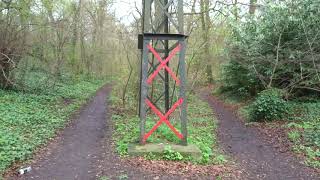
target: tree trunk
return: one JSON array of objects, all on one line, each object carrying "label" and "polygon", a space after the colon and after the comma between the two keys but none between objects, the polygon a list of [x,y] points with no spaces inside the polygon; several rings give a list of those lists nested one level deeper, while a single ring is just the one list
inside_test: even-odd
[{"label": "tree trunk", "polygon": [[79,74],[84,73],[87,59],[86,56],[85,38],[85,33],[83,29],[81,29],[80,34],[80,56],[81,62],[78,64]]},{"label": "tree trunk", "polygon": [[187,25],[187,29],[186,33],[187,32],[186,34],[190,35],[192,31],[192,26],[194,22],[194,15],[196,12],[195,7],[196,9],[196,2],[198,1],[194,0],[193,0],[191,8],[191,14],[188,19],[187,22],[188,20]]},{"label": "tree trunk", "polygon": [[254,15],[256,10],[256,6],[257,8],[256,3],[257,5],[257,0],[250,0],[250,4],[249,13],[252,15]]},{"label": "tree trunk", "polygon": [[201,0],[200,2],[201,8],[201,14],[202,32],[203,30],[202,34],[204,43],[204,59],[206,62],[206,70],[207,82],[209,83],[213,83],[212,65],[211,64],[210,49],[209,38],[210,24],[209,5],[209,1],[205,0]]},{"label": "tree trunk", "polygon": [[75,1],[73,7],[74,12],[73,27],[72,47],[71,68],[72,66],[73,71],[77,72],[79,70],[76,68],[77,56],[77,46],[79,39],[79,25],[80,13],[82,4],[82,0],[79,0],[78,6],[76,2]]},{"label": "tree trunk", "polygon": [[12,84],[9,79],[10,71],[10,64],[9,64],[7,59],[5,58],[1,58],[0,61],[0,88],[6,89],[11,87],[12,85]]},{"label": "tree trunk", "polygon": [[238,0],[234,0],[234,15],[237,22],[239,18],[238,7]]},{"label": "tree trunk", "polygon": [[2,63],[0,61],[0,88],[4,88],[6,81],[6,80],[3,73],[4,68]]}]

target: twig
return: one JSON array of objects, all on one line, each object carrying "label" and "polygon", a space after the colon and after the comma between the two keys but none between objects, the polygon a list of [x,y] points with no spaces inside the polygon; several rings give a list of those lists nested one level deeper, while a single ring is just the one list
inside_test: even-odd
[{"label": "twig", "polygon": [[302,89],[306,89],[315,91],[320,92],[320,89],[309,87],[299,86],[294,88]]},{"label": "twig", "polygon": [[281,40],[282,36],[282,32],[279,36],[278,43],[277,47],[276,60],[272,73],[271,77],[270,78],[269,85],[268,83],[268,88],[270,88],[272,84],[274,75],[275,75],[275,72],[278,66],[279,62],[279,55]]},{"label": "twig", "polygon": [[4,56],[6,59],[7,57],[8,62],[3,62],[6,63],[10,63],[11,61],[11,65],[12,63],[13,67],[16,67],[16,65],[14,61],[7,55],[1,52],[0,53],[0,54]]},{"label": "twig", "polygon": [[263,79],[263,77],[261,77],[261,75],[257,70],[255,67],[254,63],[253,66],[253,70],[254,68],[255,72],[262,83],[262,85],[265,87],[263,88],[267,88],[266,83]]},{"label": "twig", "polygon": [[14,84],[7,76],[5,72],[3,67],[0,66],[1,70],[3,74],[3,76],[6,80],[8,82],[13,85]]},{"label": "twig", "polygon": [[308,43],[312,59],[314,68],[315,68],[316,75],[319,81],[320,81],[320,78],[319,71],[315,62],[315,59],[312,47],[313,44],[310,42],[308,35],[306,31],[305,25],[303,20],[301,21],[302,25],[306,38],[306,39]]}]

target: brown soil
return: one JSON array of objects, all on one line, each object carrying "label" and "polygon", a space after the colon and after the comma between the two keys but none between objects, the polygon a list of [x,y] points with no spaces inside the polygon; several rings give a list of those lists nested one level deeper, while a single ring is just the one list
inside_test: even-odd
[{"label": "brown soil", "polygon": [[[151,161],[140,158],[121,159],[114,151],[114,143],[112,140],[112,124],[109,109],[107,105],[106,98],[111,90],[111,86],[105,86],[98,91],[96,95],[88,104],[84,106],[65,129],[46,147],[41,150],[29,164],[33,169],[30,173],[20,176],[13,173],[9,174],[8,179],[71,180],[76,179],[82,180],[97,179],[104,177],[110,179],[180,179],[214,179],[215,176],[223,175],[234,170],[230,167],[218,166],[197,166],[186,163],[162,161]],[[214,109],[219,120],[219,140],[226,153],[233,157],[248,174],[244,176],[241,171],[232,174],[228,179],[317,179],[315,175],[311,170],[300,163],[288,153],[282,153],[271,144],[263,139],[257,128],[247,127],[237,117],[230,108],[226,108],[222,102],[211,96],[208,91],[201,94]]]},{"label": "brown soil", "polygon": [[112,125],[110,115],[106,100],[111,88],[110,86],[105,86],[97,92],[95,97],[86,105],[82,107],[78,113],[73,118],[69,125],[63,130],[45,147],[38,151],[33,160],[18,165],[32,166],[32,171],[24,175],[19,175],[15,172],[19,171],[16,166],[6,175],[6,179],[16,179],[27,180],[31,179],[48,180],[83,180],[98,179],[105,176],[109,179],[160,179],[182,179],[182,176],[176,175],[170,175],[170,173],[161,173],[159,174],[151,172],[148,173],[141,170],[132,164],[120,159],[114,152],[114,148],[112,138]]},{"label": "brown soil", "polygon": [[[106,118],[108,111],[106,107],[106,98],[111,89],[110,86],[105,86],[99,90],[94,98],[84,107],[80,110],[79,114],[74,117],[69,126],[64,129],[45,149],[40,155],[36,155],[33,163],[29,165],[33,168],[31,172],[25,175],[21,176],[13,174],[7,179],[30,179],[49,180],[53,179],[58,180],[69,180],[78,179],[83,180],[94,179],[98,179],[97,173],[98,175],[102,168],[111,171],[106,175],[120,176],[128,171],[136,173],[135,168],[127,169],[126,167],[122,166],[120,160],[112,154],[110,141],[111,135],[109,123]],[[108,161],[108,166],[99,167],[100,161]]]},{"label": "brown soil", "polygon": [[279,128],[271,138],[266,138],[266,132],[261,132],[261,129],[267,130],[266,128],[248,127],[245,124],[236,114],[232,107],[228,106],[216,97],[212,96],[210,90],[206,89],[201,94],[203,98],[207,100],[210,105],[213,109],[219,121],[218,137],[219,143],[227,154],[231,156],[247,173],[246,177],[242,179],[247,179],[286,180],[314,180],[319,179],[320,175],[316,173],[313,169],[306,167],[300,160],[296,158],[288,150],[289,143],[286,141],[284,146],[273,142],[283,141],[283,133]]}]

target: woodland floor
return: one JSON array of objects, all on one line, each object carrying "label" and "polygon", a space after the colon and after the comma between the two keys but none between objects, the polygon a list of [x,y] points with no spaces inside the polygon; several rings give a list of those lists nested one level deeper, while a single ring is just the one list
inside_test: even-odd
[{"label": "woodland floor", "polygon": [[[94,179],[125,179],[213,179],[213,177],[199,178],[201,177],[176,176],[170,175],[164,172],[154,171],[153,173],[140,170],[132,163],[120,159],[113,150],[112,131],[112,126],[109,110],[107,103],[107,97],[111,89],[111,86],[105,86],[99,90],[94,98],[77,113],[79,114],[74,117],[69,126],[64,129],[50,144],[36,155],[31,165],[33,169],[31,172],[23,176],[12,173],[8,175],[8,179],[38,179],[42,180],[47,179],[68,180],[79,179],[83,180]],[[288,179],[304,179],[308,180],[317,179],[316,173],[302,164],[288,152],[281,152],[266,140],[262,138],[258,128],[248,127],[235,115],[233,110],[227,107],[220,101],[216,98],[210,95],[210,91],[206,90],[201,93],[201,96],[207,100],[215,112],[219,120],[219,133],[218,131],[219,142],[225,152],[239,164],[240,168],[244,170],[245,174],[236,179],[266,179],[275,180],[279,179],[283,180]]]},{"label": "woodland floor", "polygon": [[[113,152],[112,139],[112,127],[109,116],[109,110],[107,104],[107,97],[111,89],[111,86],[105,86],[99,90],[91,101],[80,110],[78,114],[74,116],[70,124],[45,148],[38,153],[34,158],[32,164],[25,164],[33,168],[31,172],[21,176],[15,173],[16,171],[10,173],[6,179],[18,179],[61,180],[73,180],[75,179],[84,180],[105,178],[110,179],[153,179],[153,177],[159,178],[160,175],[144,173],[129,165],[121,161],[119,157]],[[178,179],[178,177],[169,176],[164,179]]]},{"label": "woodland floor", "polygon": [[232,105],[227,105],[216,97],[211,95],[210,90],[206,89],[201,94],[204,99],[206,99],[212,108],[216,115],[219,123],[218,134],[219,144],[225,152],[228,155],[236,161],[236,162],[245,173],[245,179],[255,179],[278,180],[311,180],[320,179],[320,175],[313,169],[307,167],[303,164],[303,160],[296,158],[291,152],[289,147],[283,147],[287,144],[278,144],[273,138],[278,137],[280,132],[270,132],[276,134],[267,134],[263,131],[263,127],[258,128],[254,127],[246,126],[244,121],[240,118],[238,116],[235,109]]}]

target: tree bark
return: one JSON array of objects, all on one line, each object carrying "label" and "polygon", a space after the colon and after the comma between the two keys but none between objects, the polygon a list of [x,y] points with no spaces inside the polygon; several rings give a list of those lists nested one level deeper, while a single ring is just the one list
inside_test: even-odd
[{"label": "tree bark", "polygon": [[9,68],[10,68],[8,63],[7,63],[5,59],[2,58],[0,61],[0,88],[4,88],[2,89],[9,88],[7,87],[11,84],[8,78],[9,78],[10,73]]},{"label": "tree bark", "polygon": [[238,7],[238,0],[234,0],[234,15],[237,22],[239,18]]},{"label": "tree bark", "polygon": [[82,0],[79,0],[78,6],[76,2],[75,1],[73,7],[74,12],[73,25],[73,30],[72,45],[71,66],[73,70],[73,71],[78,72],[78,70],[76,66],[77,58],[77,46],[79,39],[79,25],[80,13],[82,5]]},{"label": "tree bark", "polygon": [[210,27],[211,21],[210,23],[209,6],[210,5],[209,1],[205,0],[200,0],[201,12],[201,17],[202,31],[202,35],[204,43],[204,59],[206,62],[206,70],[207,82],[209,83],[213,83],[212,65],[211,64],[210,50],[209,37]]},{"label": "tree bark", "polygon": [[256,7],[257,1],[258,0],[250,0],[250,2],[249,13],[252,15],[254,15],[256,10],[257,5]]}]

